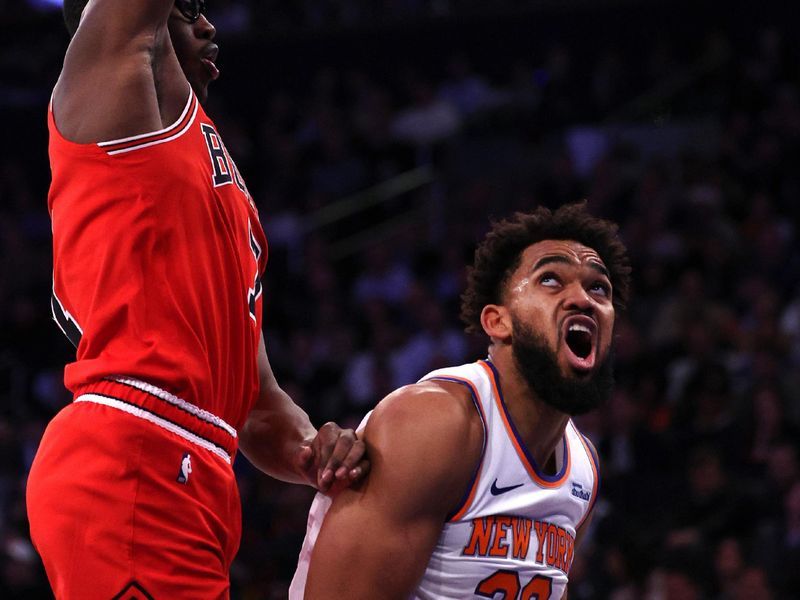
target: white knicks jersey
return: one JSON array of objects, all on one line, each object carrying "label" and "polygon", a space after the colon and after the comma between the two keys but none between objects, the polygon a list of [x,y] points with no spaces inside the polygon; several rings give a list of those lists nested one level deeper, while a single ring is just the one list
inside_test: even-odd
[{"label": "white knicks jersey", "polygon": [[[597,498],[598,484],[597,460],[585,439],[570,420],[567,425],[562,443],[556,449],[556,474],[548,475],[538,466],[523,444],[506,408],[497,371],[488,360],[434,371],[421,380],[444,380],[463,384],[470,390],[485,429],[484,446],[480,463],[460,507],[447,519],[422,577],[410,598],[414,600],[461,600],[475,598],[488,598],[496,600],[560,600],[566,588],[568,573],[574,557],[576,531],[590,512]],[[311,508],[306,536],[289,596],[290,600],[302,600],[311,551],[331,500],[318,493]]]}]

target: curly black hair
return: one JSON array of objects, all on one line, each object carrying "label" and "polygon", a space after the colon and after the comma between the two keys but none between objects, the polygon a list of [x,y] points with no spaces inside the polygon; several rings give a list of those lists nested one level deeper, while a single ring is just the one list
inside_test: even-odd
[{"label": "curly black hair", "polygon": [[625,247],[618,236],[616,223],[592,216],[588,211],[585,201],[562,206],[554,211],[541,206],[530,212],[517,212],[511,218],[493,223],[490,231],[476,249],[473,266],[469,269],[467,287],[461,298],[461,319],[466,325],[466,332],[483,333],[480,317],[483,309],[487,304],[501,304],[503,290],[509,279],[519,265],[523,251],[532,244],[545,240],[569,240],[577,242],[595,250],[609,271],[615,307],[623,309],[629,297],[631,265]]}]

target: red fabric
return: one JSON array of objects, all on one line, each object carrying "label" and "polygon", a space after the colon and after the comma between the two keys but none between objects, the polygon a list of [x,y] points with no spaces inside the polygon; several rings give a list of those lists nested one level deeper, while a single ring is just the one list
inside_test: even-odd
[{"label": "red fabric", "polygon": [[128,405],[138,407],[149,413],[165,420],[192,433],[222,450],[233,460],[238,448],[238,439],[227,430],[195,415],[184,408],[173,404],[154,395],[131,386],[113,381],[102,381],[77,389],[76,397],[82,394],[96,394],[121,401]]},{"label": "red fabric", "polygon": [[[152,424],[109,407],[90,403],[75,403],[64,409],[48,426],[29,476],[27,498],[32,540],[41,555],[53,590],[59,600],[110,600],[134,584],[155,599],[196,600],[229,598],[228,571],[239,544],[241,529],[240,501],[232,468],[214,454]],[[192,467],[185,484],[178,481],[184,455],[189,454]],[[142,600],[148,597],[136,589],[136,594],[121,594],[121,598],[137,597]]]},{"label": "red fabric", "polygon": [[[51,111],[49,120],[52,181],[49,198],[54,244],[54,294],[83,331],[75,361],[65,368],[65,385],[74,392],[106,377],[121,375],[143,380],[218,416],[239,429],[258,393],[257,354],[261,323],[261,296],[250,307],[250,298],[266,264],[266,242],[256,210],[234,164],[193,93],[183,117],[167,129],[148,135],[106,144],[74,144],[60,136]],[[253,250],[260,248],[258,262]]]}]

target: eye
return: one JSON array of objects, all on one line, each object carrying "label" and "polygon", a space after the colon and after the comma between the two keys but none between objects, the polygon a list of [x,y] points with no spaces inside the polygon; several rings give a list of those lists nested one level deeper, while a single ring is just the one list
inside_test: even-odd
[{"label": "eye", "polygon": [[539,283],[547,287],[556,287],[560,285],[560,281],[556,274],[551,272],[543,274],[539,279]]},{"label": "eye", "polygon": [[603,281],[595,281],[590,287],[590,292],[607,297],[611,296],[611,286],[607,283]]}]

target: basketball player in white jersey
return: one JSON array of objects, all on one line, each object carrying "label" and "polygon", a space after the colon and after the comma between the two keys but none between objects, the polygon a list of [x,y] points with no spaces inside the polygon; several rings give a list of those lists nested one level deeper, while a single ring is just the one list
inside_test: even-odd
[{"label": "basketball player in white jersey", "polygon": [[382,400],[361,426],[372,463],[371,478],[332,499],[318,495],[310,511],[307,533],[289,600],[332,598],[352,600],[501,598],[507,600],[556,600],[566,597],[567,580],[576,545],[588,525],[598,492],[598,463],[593,446],[576,428],[570,417],[593,409],[610,393],[612,382],[610,354],[616,308],[624,304],[628,294],[630,267],[614,224],[590,216],[582,203],[550,211],[544,207],[495,224],[478,249],[461,305],[468,331],[483,332],[489,339],[489,359],[432,372],[416,384],[399,389]]}]

